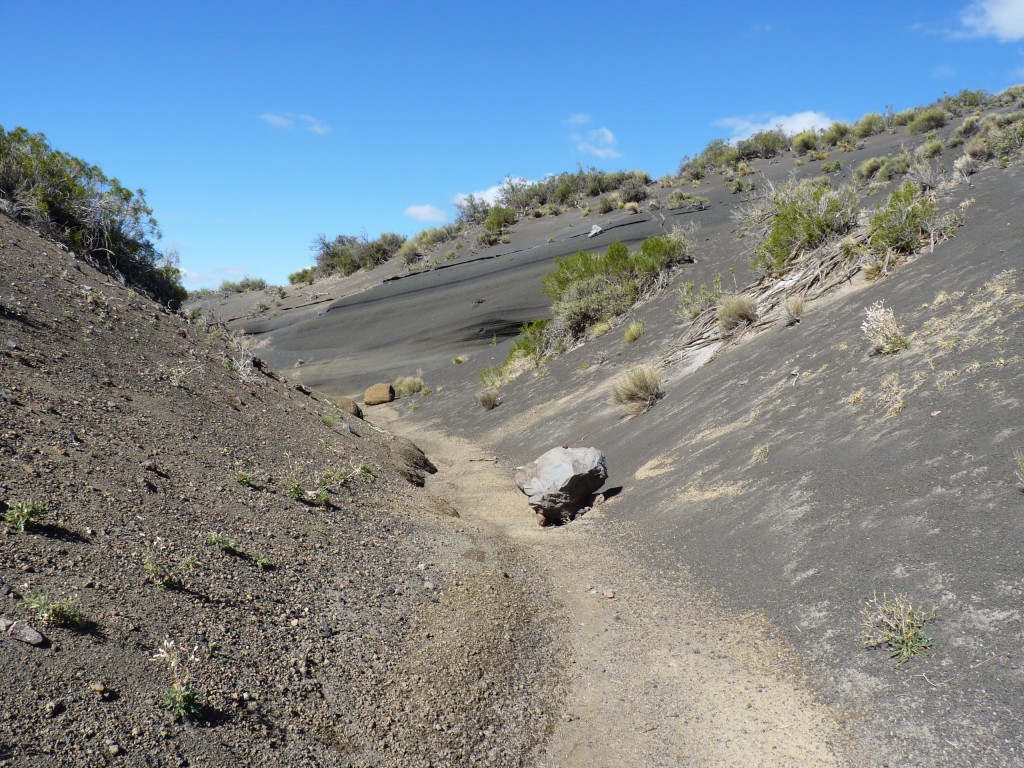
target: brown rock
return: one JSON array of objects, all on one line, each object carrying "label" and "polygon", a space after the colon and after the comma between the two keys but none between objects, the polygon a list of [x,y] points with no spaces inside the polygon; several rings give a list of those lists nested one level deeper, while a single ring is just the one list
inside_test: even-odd
[{"label": "brown rock", "polygon": [[392,402],[395,397],[395,392],[393,386],[388,383],[378,383],[368,388],[364,394],[364,406],[370,406],[388,403]]},{"label": "brown rock", "polygon": [[5,617],[0,617],[0,633],[6,634],[9,638],[34,646],[39,646],[45,644],[45,639],[43,635],[35,630],[23,621],[17,621],[9,619]]},{"label": "brown rock", "polygon": [[362,418],[362,410],[354,401],[347,397],[337,397],[336,402],[337,406],[342,410],[357,418]]}]

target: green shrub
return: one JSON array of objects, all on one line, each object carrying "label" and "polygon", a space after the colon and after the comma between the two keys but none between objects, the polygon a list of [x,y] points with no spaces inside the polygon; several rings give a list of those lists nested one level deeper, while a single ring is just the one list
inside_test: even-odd
[{"label": "green shrub", "polygon": [[855,173],[856,177],[866,180],[873,179],[885,161],[885,158],[879,157],[873,157],[865,160],[858,167]]},{"label": "green shrub", "polygon": [[44,592],[33,592],[23,598],[26,605],[36,616],[42,622],[55,626],[73,628],[79,628],[85,625],[86,621],[81,609],[73,597],[58,601],[51,600]]},{"label": "green shrub", "polygon": [[187,722],[194,722],[200,719],[203,711],[198,693],[188,685],[184,683],[176,683],[169,688],[164,690],[162,695],[165,707],[170,711],[176,720]]},{"label": "green shrub", "polygon": [[761,131],[736,143],[737,158],[742,160],[756,158],[769,159],[782,154],[790,148],[789,140],[781,129]]},{"label": "green shrub", "polygon": [[600,199],[598,205],[599,212],[604,214],[609,213],[618,208],[617,199],[610,196],[606,196],[601,198]]},{"label": "green shrub", "polygon": [[841,163],[839,160],[835,160],[835,161],[823,163],[820,170],[824,173],[829,173],[838,172],[841,168]]},{"label": "green shrub", "polygon": [[937,139],[924,142],[917,150],[917,155],[923,159],[931,159],[941,154],[943,147],[942,141]]},{"label": "green shrub", "polygon": [[698,210],[704,210],[709,207],[710,203],[709,198],[692,194],[682,190],[676,189],[669,195],[668,204],[670,208],[692,208]]},{"label": "green shrub", "polygon": [[889,181],[906,174],[913,164],[913,157],[909,152],[904,151],[894,156],[887,158],[883,161],[876,174],[877,178]]},{"label": "green shrub", "polygon": [[312,285],[315,279],[316,271],[312,266],[289,274],[288,278],[289,284],[294,285],[304,283],[308,285]]},{"label": "green shrub", "polygon": [[642,179],[635,176],[632,176],[623,183],[619,189],[620,198],[627,203],[633,202],[638,203],[648,198],[650,194],[646,184]]},{"label": "green shrub", "polygon": [[738,194],[753,191],[755,187],[755,183],[752,179],[737,178],[727,184],[727,188],[730,194]]},{"label": "green shrub", "polygon": [[131,191],[114,178],[107,177],[99,167],[52,148],[42,133],[33,134],[21,127],[6,132],[0,125],[0,209],[40,230],[45,235],[61,242],[74,251],[96,261],[104,271],[121,273],[131,284],[151,294],[162,303],[186,300],[187,292],[182,285],[175,253],[158,251],[153,241],[160,239],[159,228],[142,190]]},{"label": "green shrub", "polygon": [[803,155],[810,151],[818,148],[819,142],[819,138],[817,132],[813,130],[807,130],[794,135],[791,139],[790,143],[793,150],[798,156]]},{"label": "green shrub", "polygon": [[870,221],[868,243],[876,250],[881,253],[892,251],[896,253],[907,253],[915,250],[920,244],[921,235],[926,232],[935,216],[934,204],[926,197],[922,195],[918,186],[910,181],[906,181],[890,194],[885,205],[877,208]]},{"label": "green shrub", "polygon": [[777,185],[761,204],[752,208],[749,213],[763,216],[766,210],[771,219],[765,236],[755,249],[755,255],[752,265],[757,270],[777,275],[785,272],[799,252],[815,248],[830,238],[844,234],[856,223],[857,205],[856,193],[848,186],[835,190],[820,180],[790,181]]},{"label": "green shrub", "polygon": [[841,142],[849,139],[853,137],[854,131],[853,127],[848,124],[836,121],[821,134],[821,142],[827,146],[836,146]]},{"label": "green shrub", "polygon": [[492,206],[484,222],[485,229],[491,232],[500,232],[505,226],[509,226],[515,223],[516,218],[515,211],[510,208],[502,206]]},{"label": "green shrub", "polygon": [[970,112],[985,108],[994,101],[985,90],[972,91],[964,89],[955,94],[945,96],[937,102],[937,106],[954,116],[961,116]]},{"label": "green shrub", "polygon": [[246,276],[238,281],[223,280],[218,290],[221,292],[238,293],[242,293],[263,290],[267,287],[267,282],[263,279]]},{"label": "green shrub", "polygon": [[941,108],[933,107],[921,111],[917,114],[906,124],[908,132],[912,134],[920,133],[939,128],[945,125],[949,116],[947,112]]},{"label": "green shrub", "polygon": [[876,112],[866,114],[854,125],[853,130],[855,136],[862,139],[882,133],[885,129],[885,121],[882,115]]},{"label": "green shrub", "polygon": [[495,389],[488,389],[477,393],[475,396],[475,401],[486,410],[492,410],[500,404],[501,400],[500,393]]}]

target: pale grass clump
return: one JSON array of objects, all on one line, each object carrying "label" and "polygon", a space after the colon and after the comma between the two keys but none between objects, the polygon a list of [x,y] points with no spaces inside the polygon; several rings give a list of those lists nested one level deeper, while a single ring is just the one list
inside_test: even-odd
[{"label": "pale grass clump", "polygon": [[411,396],[424,390],[425,384],[421,376],[399,376],[392,385],[398,398]]},{"label": "pale grass clump", "polygon": [[635,320],[628,325],[625,331],[624,338],[624,342],[631,344],[640,338],[646,330],[646,324],[644,320]]},{"label": "pale grass clump", "polygon": [[740,327],[754,322],[757,318],[757,301],[754,297],[742,295],[734,295],[723,298],[718,309],[718,325],[721,333],[731,333]]},{"label": "pale grass clump", "polygon": [[786,326],[790,326],[799,323],[805,310],[806,304],[805,300],[797,295],[786,299],[783,305],[783,314]]},{"label": "pale grass clump", "polygon": [[500,404],[501,400],[498,390],[494,389],[487,389],[476,394],[475,399],[478,404],[486,410],[491,410],[495,408]]},{"label": "pale grass clump", "polygon": [[653,366],[645,365],[628,370],[617,379],[612,387],[612,401],[621,407],[627,414],[635,416],[643,413],[650,409],[664,394],[661,376],[660,372]]},{"label": "pale grass clump", "polygon": [[864,310],[866,317],[861,327],[865,335],[871,343],[874,350],[883,354],[893,354],[909,347],[909,339],[903,335],[892,310],[883,306],[883,301],[879,301]]}]

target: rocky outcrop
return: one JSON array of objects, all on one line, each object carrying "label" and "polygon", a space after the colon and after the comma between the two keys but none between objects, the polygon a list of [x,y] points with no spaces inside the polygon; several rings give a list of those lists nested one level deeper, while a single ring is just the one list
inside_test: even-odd
[{"label": "rocky outcrop", "polygon": [[395,391],[392,385],[388,383],[378,383],[368,388],[364,394],[363,404],[366,406],[371,406],[389,403],[395,399]]},{"label": "rocky outcrop", "polygon": [[514,478],[517,486],[529,497],[529,504],[538,514],[538,521],[541,525],[562,520],[573,515],[588,504],[591,496],[601,487],[608,476],[604,454],[596,448],[570,448],[561,447],[550,450],[526,466],[517,468]]}]

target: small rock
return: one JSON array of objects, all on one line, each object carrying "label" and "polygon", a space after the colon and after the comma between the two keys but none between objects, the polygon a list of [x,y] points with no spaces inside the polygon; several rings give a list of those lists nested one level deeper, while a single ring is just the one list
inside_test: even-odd
[{"label": "small rock", "polygon": [[51,718],[61,713],[64,709],[62,702],[58,700],[50,700],[45,704],[44,710],[46,717]]},{"label": "small rock", "polygon": [[0,632],[5,634],[12,639],[34,646],[42,646],[46,641],[45,637],[25,622],[12,620],[5,617],[0,617]]},{"label": "small rock", "polygon": [[302,384],[298,384],[294,386],[296,390],[305,395],[309,395],[313,392],[310,388]]},{"label": "small rock", "polygon": [[602,592],[603,597],[607,599],[614,599],[616,596],[615,590],[607,589]]},{"label": "small rock", "polygon": [[115,757],[119,755],[121,751],[119,745],[115,744],[111,744],[107,746],[107,752],[111,757]]},{"label": "small rock", "polygon": [[362,418],[362,411],[358,405],[351,399],[347,397],[338,397],[335,401],[339,408],[349,414],[358,418]]}]

